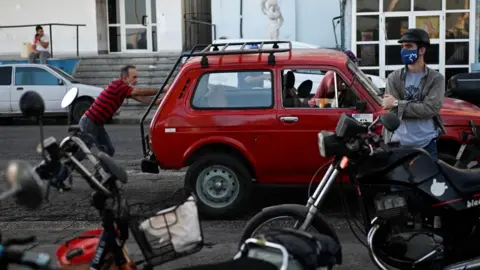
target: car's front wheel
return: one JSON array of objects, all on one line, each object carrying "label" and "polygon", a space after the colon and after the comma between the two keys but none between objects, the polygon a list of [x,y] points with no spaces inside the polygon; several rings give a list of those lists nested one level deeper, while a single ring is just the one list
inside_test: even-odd
[{"label": "car's front wheel", "polygon": [[78,123],[80,119],[83,115],[85,112],[85,111],[89,109],[93,102],[92,100],[84,99],[78,99],[73,105],[73,107],[71,113],[71,118],[74,123]]},{"label": "car's front wheel", "polygon": [[224,154],[210,153],[202,156],[196,159],[187,170],[185,181],[185,186],[190,189],[196,194],[198,201],[200,213],[208,217],[221,218],[231,218],[241,213],[245,209],[251,191],[252,183],[252,177],[248,170],[242,162],[232,155]]}]

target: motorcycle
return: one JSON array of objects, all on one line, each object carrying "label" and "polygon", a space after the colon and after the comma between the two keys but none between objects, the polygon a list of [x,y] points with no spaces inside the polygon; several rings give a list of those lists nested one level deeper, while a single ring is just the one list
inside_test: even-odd
[{"label": "motorcycle", "polygon": [[[393,114],[386,114],[377,118],[370,126],[360,123],[350,116],[343,114],[338,121],[335,132],[321,131],[318,135],[318,146],[321,157],[333,157],[333,161],[323,178],[306,205],[282,205],[266,208],[251,219],[244,229],[241,240],[255,236],[262,226],[272,220],[284,216],[291,217],[296,221],[293,227],[302,230],[313,229],[318,232],[330,236],[339,243],[337,234],[318,211],[319,207],[341,171],[348,173],[356,191],[362,219],[356,223],[349,218],[352,214],[346,216],[349,226],[359,241],[367,247],[372,260],[379,269],[443,269],[447,270],[460,269],[480,269],[480,255],[476,248],[480,240],[479,222],[480,190],[480,170],[459,169],[440,160],[434,160],[424,149],[402,147],[385,144],[381,136],[373,132],[380,122],[388,131],[395,132],[401,121]],[[366,237],[366,244],[354,229],[353,222]],[[335,263],[340,264],[342,259],[340,255]],[[342,193],[344,207],[346,204]]]},{"label": "motorcycle", "polygon": [[[31,176],[50,181],[61,166],[70,166],[83,177],[94,191],[91,197],[91,204],[98,212],[102,220],[102,228],[88,231],[67,241],[56,250],[57,261],[61,269],[119,269],[128,270],[143,266],[142,269],[149,270],[166,262],[192,254],[201,250],[204,239],[198,215],[195,195],[190,191],[183,188],[174,193],[171,198],[157,202],[129,204],[123,196],[119,183],[124,184],[128,183],[128,176],[125,170],[115,162],[115,160],[103,152],[93,153],[84,141],[76,135],[79,131],[74,131],[58,144],[54,137],[43,138],[42,117],[45,109],[43,100],[38,93],[29,90],[20,98],[20,107],[24,116],[36,118],[40,127],[41,142],[39,149],[44,159],[35,168],[35,175]],[[185,268],[183,270],[204,269],[230,269],[237,267],[255,269],[323,269],[324,265],[329,265],[340,248],[333,239],[324,235],[315,235],[295,230],[276,230],[254,238],[245,239],[234,259],[223,263]],[[134,262],[124,245],[131,232],[145,259]],[[78,95],[78,90],[74,87],[65,96],[61,106],[69,107]],[[81,162],[79,157],[85,158],[91,162],[96,172],[91,172]]]}]

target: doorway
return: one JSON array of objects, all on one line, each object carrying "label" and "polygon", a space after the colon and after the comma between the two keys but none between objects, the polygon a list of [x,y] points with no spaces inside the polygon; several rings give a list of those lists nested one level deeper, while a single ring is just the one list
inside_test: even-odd
[{"label": "doorway", "polygon": [[109,53],[121,53],[128,52],[132,53],[145,52],[154,52],[158,51],[157,28],[157,15],[156,0],[107,0],[108,33],[109,35]]}]

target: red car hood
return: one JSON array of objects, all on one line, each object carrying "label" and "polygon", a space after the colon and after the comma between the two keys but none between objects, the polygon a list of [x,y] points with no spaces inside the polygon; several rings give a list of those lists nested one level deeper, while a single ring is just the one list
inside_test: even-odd
[{"label": "red car hood", "polygon": [[449,98],[444,98],[444,101],[442,109],[440,113],[443,121],[445,125],[468,125],[468,120],[473,120],[477,123],[480,122],[480,108],[468,102],[461,100]]}]

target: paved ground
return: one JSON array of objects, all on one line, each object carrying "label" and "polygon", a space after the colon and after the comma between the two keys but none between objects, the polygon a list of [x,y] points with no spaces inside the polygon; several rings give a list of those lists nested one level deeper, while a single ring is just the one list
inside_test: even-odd
[{"label": "paved ground", "polygon": [[[46,251],[53,255],[57,244],[88,228],[93,228],[99,225],[92,209],[88,205],[89,187],[79,178],[75,178],[73,189],[70,193],[51,193],[50,203],[46,203],[37,211],[28,211],[17,208],[12,200],[0,202],[0,228],[5,237],[20,235],[38,235],[38,240],[36,244],[28,247],[35,251]],[[290,201],[304,204],[306,193],[306,189],[285,189],[283,190],[256,190],[252,200],[249,213],[233,221],[219,220],[207,220],[202,222],[207,247],[195,255],[163,265],[163,269],[174,269],[179,266],[192,265],[226,260],[234,255],[241,230],[249,218],[264,206]],[[116,158],[129,172],[130,182],[125,188],[126,194],[131,201],[150,200],[167,196],[178,188],[182,186],[183,172],[163,172],[159,175],[149,175],[140,173],[138,169],[138,162],[141,155],[141,145],[138,125],[109,125],[107,128],[117,149]],[[9,159],[24,159],[33,163],[39,160],[39,156],[35,153],[35,148],[39,141],[38,137],[39,133],[37,127],[23,122],[14,126],[0,125],[0,168],[4,169]],[[364,247],[354,238],[341,214],[335,213],[339,210],[337,201],[333,195],[326,205],[324,210],[329,220],[337,230],[343,244],[345,263],[340,269],[375,269],[371,263]],[[59,141],[66,132],[66,126],[45,126],[45,136],[55,136]],[[128,245],[135,258],[140,259],[141,254],[133,242]]]}]

